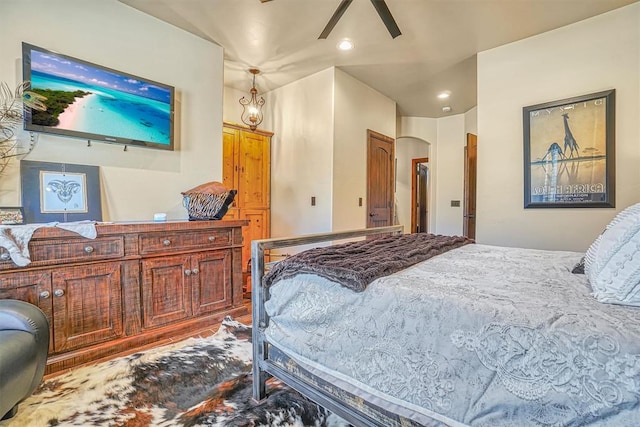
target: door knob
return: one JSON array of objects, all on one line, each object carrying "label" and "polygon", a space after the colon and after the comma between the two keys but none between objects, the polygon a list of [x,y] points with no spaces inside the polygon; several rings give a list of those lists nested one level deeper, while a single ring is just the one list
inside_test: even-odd
[{"label": "door knob", "polygon": [[374,217],[375,215],[375,213],[369,213],[370,218],[371,217]]},{"label": "door knob", "polygon": [[60,297],[64,295],[65,291],[61,289],[57,289],[54,291],[54,295],[57,297]]}]

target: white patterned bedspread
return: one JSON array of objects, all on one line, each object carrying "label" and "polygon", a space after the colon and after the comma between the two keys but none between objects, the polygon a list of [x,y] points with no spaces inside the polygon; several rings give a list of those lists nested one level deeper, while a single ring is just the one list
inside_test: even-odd
[{"label": "white patterned bedspread", "polygon": [[571,270],[581,257],[580,253],[507,248],[473,244],[456,249],[374,282],[360,294],[316,276],[302,275],[279,282],[271,288],[271,298],[265,306],[271,320],[266,335],[283,350],[317,371],[327,373],[352,387],[362,389],[381,402],[386,401],[406,409],[418,422],[427,415],[453,425],[490,426],[640,426],[640,308],[602,304],[591,297],[585,276],[572,274]]}]

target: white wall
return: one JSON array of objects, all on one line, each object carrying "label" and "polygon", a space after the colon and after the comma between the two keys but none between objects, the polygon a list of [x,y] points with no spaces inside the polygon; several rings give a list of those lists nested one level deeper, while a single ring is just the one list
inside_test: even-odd
[{"label": "white wall", "polygon": [[[438,164],[436,186],[437,228],[437,234],[454,235],[463,235],[464,157],[464,148],[466,144],[465,123],[465,114],[459,114],[438,119],[438,135],[437,150],[434,163]],[[455,200],[460,202],[458,207],[452,207],[451,202]]]},{"label": "white wall", "polygon": [[422,139],[433,144],[437,141],[438,133],[438,126],[437,128],[438,119],[433,118],[411,117],[404,116],[399,118],[398,129],[397,133],[398,137],[414,137]]},{"label": "white wall", "polygon": [[[243,97],[249,97],[250,95],[249,91],[251,87],[247,87],[247,91],[243,91],[233,88],[225,86],[223,93],[223,106],[222,113],[224,122],[239,124],[244,126],[241,119],[243,109],[239,101]],[[265,108],[263,109],[264,117],[263,124],[267,118],[269,111]],[[269,130],[264,127],[264,124],[257,127],[260,129]],[[258,92],[258,96],[264,96],[260,90]]]},{"label": "white wall", "polygon": [[[429,184],[428,203],[429,207],[428,220],[428,231],[431,233],[437,233],[437,213],[438,207],[436,203],[437,164],[435,160],[437,151],[438,125],[438,119],[433,118],[413,117],[404,116],[398,118],[397,129],[398,139],[409,138],[422,140],[429,144]],[[410,195],[401,195],[398,199],[399,218],[403,226],[405,223],[405,233],[410,229],[410,215],[407,223],[407,216],[403,212],[409,211],[411,202]]]},{"label": "white wall", "polygon": [[[266,94],[265,119],[261,128],[274,132],[271,159],[272,163],[271,234],[275,237],[323,232],[366,227],[366,147],[367,129],[371,129],[395,138],[395,102],[382,95],[336,68],[330,68],[272,91]],[[363,207],[358,206],[358,197],[363,197]],[[316,205],[311,205],[311,197],[315,197]]]},{"label": "white wall", "polygon": [[[466,143],[466,133],[476,133],[477,123],[475,107],[466,113],[436,119],[432,118],[408,117],[401,117],[398,134],[402,137],[411,137],[420,139],[429,143],[429,165],[431,190],[429,196],[429,232],[433,233],[451,235],[461,235],[463,231],[464,159],[464,147]],[[451,200],[460,200],[460,207],[451,207]],[[402,202],[410,204],[410,198]]]},{"label": "white wall", "polygon": [[[584,251],[616,212],[640,200],[640,2],[629,6],[556,30],[478,54],[478,141],[477,238],[480,243],[539,248]],[[556,209],[523,209],[523,148],[522,107],[616,88],[616,208]]]},{"label": "white wall", "polygon": [[[332,201],[333,147],[334,138],[333,109],[333,93],[334,71],[330,68],[272,91],[265,96],[266,102],[265,108],[268,112],[261,128],[274,132],[271,148],[271,235],[277,237],[332,231]],[[316,197],[316,205],[312,207],[310,201],[312,196]]]},{"label": "white wall", "polygon": [[[95,165],[100,166],[104,220],[130,220],[151,219],[154,212],[167,212],[170,218],[187,218],[180,192],[207,181],[222,180],[221,142],[222,122],[222,94],[223,53],[220,47],[140,12],[114,0],[84,0],[81,7],[75,0],[1,0],[0,7],[2,22],[0,29],[0,80],[13,85],[21,81],[21,42],[25,42],[132,74],[174,86],[176,90],[176,151],[172,152],[133,147],[124,152],[122,146],[97,143],[88,148],[87,141],[41,134],[35,150],[28,156],[28,160]],[[0,179],[0,206],[20,205],[19,170],[15,162]]]},{"label": "white wall", "polygon": [[[395,102],[340,70],[335,68],[334,105],[334,127],[333,186],[333,231],[366,228],[367,222],[367,130],[369,129],[395,139],[396,123],[396,106]],[[362,196],[364,206],[358,206],[358,200]]]},{"label": "white wall", "polygon": [[465,136],[468,132],[477,136],[478,131],[477,114],[477,106],[464,113],[465,132]]},{"label": "white wall", "polygon": [[[406,233],[410,232],[411,228],[412,177],[414,173],[412,166],[412,160],[418,158],[426,158],[430,157],[430,143],[420,139],[411,137],[398,137],[396,143],[396,157],[397,161],[396,180],[396,198],[397,216],[400,224],[403,225]],[[431,182],[431,165],[429,162],[429,179]],[[427,197],[430,198],[432,189],[428,187],[428,193]],[[428,204],[427,209],[431,211],[432,207]],[[426,231],[430,232],[433,230],[429,229]],[[428,212],[428,219],[431,213]]]}]

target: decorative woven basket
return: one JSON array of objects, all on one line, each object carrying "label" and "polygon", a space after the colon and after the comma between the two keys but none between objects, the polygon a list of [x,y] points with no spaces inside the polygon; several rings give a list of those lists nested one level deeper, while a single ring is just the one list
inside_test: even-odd
[{"label": "decorative woven basket", "polygon": [[212,182],[194,188],[182,193],[183,197],[183,204],[188,212],[189,220],[221,220],[228,210],[229,205],[232,203],[237,192],[236,190],[229,190],[221,184],[217,182]]}]

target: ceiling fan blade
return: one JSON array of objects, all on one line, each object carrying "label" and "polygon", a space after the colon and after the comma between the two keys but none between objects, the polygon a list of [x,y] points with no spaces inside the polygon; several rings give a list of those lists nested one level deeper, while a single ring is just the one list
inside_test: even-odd
[{"label": "ceiling fan blade", "polygon": [[385,0],[370,0],[388,30],[390,34],[393,39],[402,34],[397,24],[387,6]]},{"label": "ceiling fan blade", "polygon": [[354,0],[342,0],[335,12],[326,25],[324,29],[318,38],[319,39],[326,39],[337,23],[346,10],[352,2]]}]

